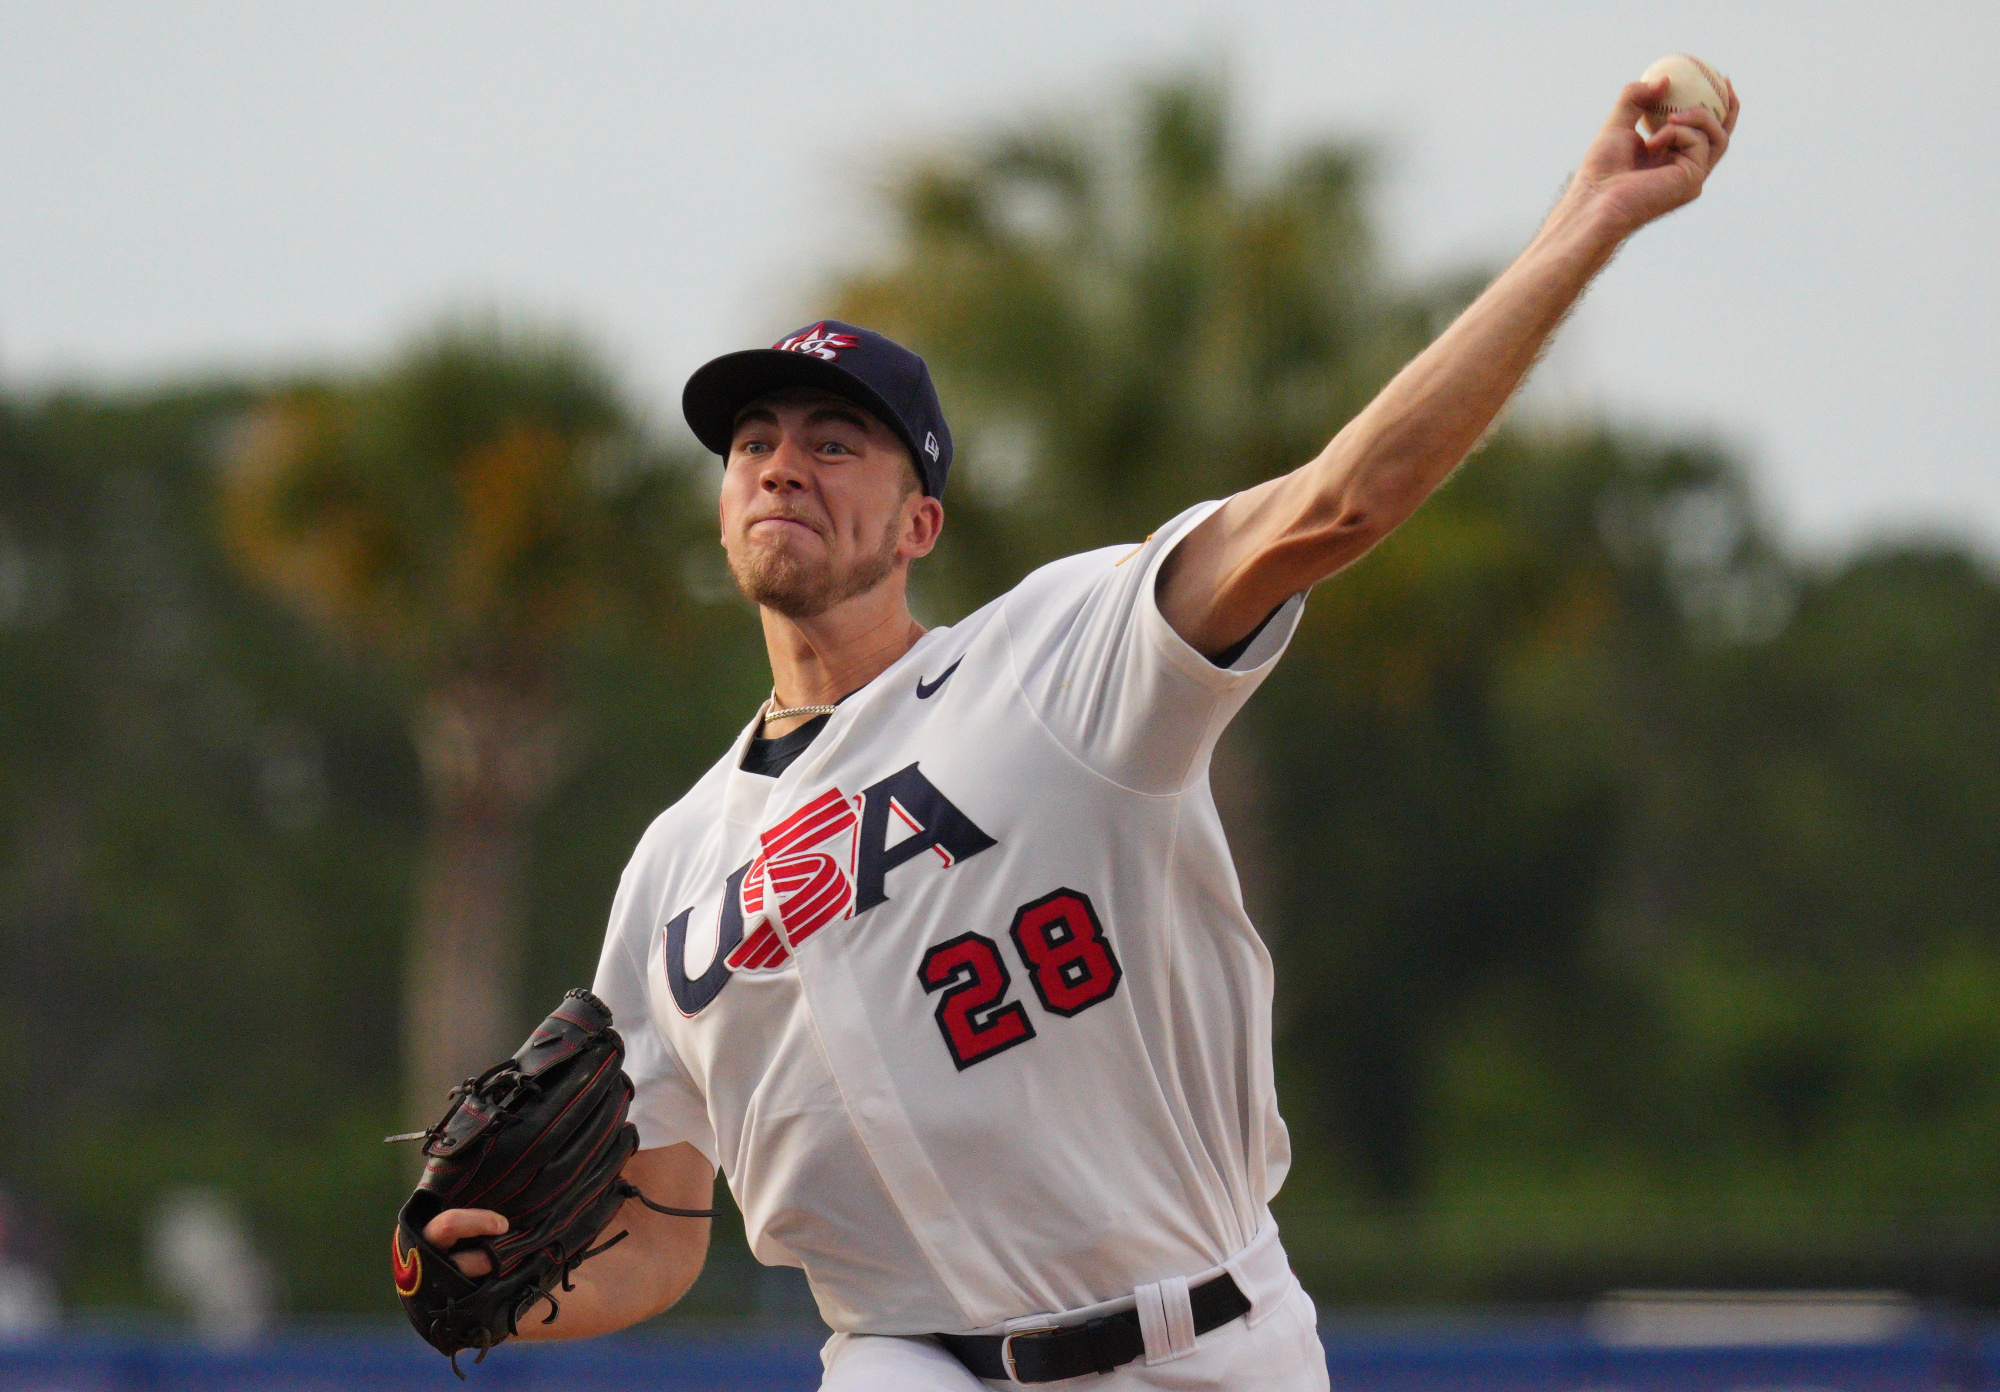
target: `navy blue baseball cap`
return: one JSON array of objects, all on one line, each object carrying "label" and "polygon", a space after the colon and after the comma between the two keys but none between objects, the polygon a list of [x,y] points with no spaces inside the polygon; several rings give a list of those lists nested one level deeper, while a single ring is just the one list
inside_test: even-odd
[{"label": "navy blue baseball cap", "polygon": [[927,496],[942,496],[952,458],[952,439],[924,359],[879,333],[833,320],[822,320],[783,338],[768,349],[745,350],[720,356],[698,369],[687,382],[683,396],[683,415],[700,443],[726,459],[739,413],[758,398],[786,389],[809,388],[825,391],[863,407],[894,431],[907,446]]}]

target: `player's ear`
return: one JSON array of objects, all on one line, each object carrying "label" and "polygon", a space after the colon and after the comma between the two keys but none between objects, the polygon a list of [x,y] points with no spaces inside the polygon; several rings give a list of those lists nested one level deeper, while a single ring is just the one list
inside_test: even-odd
[{"label": "player's ear", "polygon": [[940,500],[919,492],[906,497],[904,505],[903,538],[899,551],[908,558],[915,559],[927,555],[936,545],[944,526],[944,511]]}]

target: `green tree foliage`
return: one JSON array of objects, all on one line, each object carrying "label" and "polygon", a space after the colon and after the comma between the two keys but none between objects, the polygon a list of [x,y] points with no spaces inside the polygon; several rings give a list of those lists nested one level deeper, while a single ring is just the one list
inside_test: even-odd
[{"label": "green tree foliage", "polygon": [[78,1302],[137,1303],[141,1230],[152,1195],[179,1182],[226,1180],[267,1214],[288,1210],[295,1294],[312,1304],[337,1302],[340,1282],[314,1277],[316,1265],[359,1257],[344,1230],[359,1190],[381,1201],[382,1157],[340,1142],[384,1112],[381,1081],[394,1067],[394,1033],[377,1028],[381,963],[394,959],[407,885],[414,771],[384,692],[309,650],[234,584],[210,538],[209,456],[218,426],[248,402],[244,390],[165,394],[137,408],[65,397],[6,411],[0,442],[0,562],[10,577],[0,635],[0,814],[5,824],[6,1041],[16,1071],[4,1136],[5,1180],[58,1219],[65,1295]]},{"label": "green tree foliage", "polygon": [[574,735],[567,670],[578,646],[613,618],[641,621],[656,642],[687,638],[673,555],[682,539],[665,472],[647,453],[607,375],[575,344],[491,326],[450,325],[380,373],[360,382],[288,389],[260,404],[233,432],[220,498],[224,535],[242,571],[360,659],[380,663],[407,686],[429,810],[414,932],[407,947],[404,1058],[411,1115],[426,1115],[449,1086],[510,1051],[521,938],[520,880],[530,819],[565,774]]},{"label": "green tree foliage", "polygon": [[[220,1186],[244,1204],[297,1309],[385,1312],[381,1226],[410,1184],[409,1155],[380,1141],[410,1123],[398,1079],[403,964],[434,807],[414,738],[427,670],[416,660],[369,655],[251,585],[222,522],[225,495],[273,393],[246,385],[105,399],[68,396],[0,404],[0,942],[6,949],[4,1040],[19,1079],[0,1138],[0,1179],[48,1233],[66,1300],[82,1305],[145,1306],[144,1227],[160,1193],[192,1182]],[[569,736],[565,775],[545,794],[523,839],[524,985],[505,1025],[511,1045],[566,987],[589,982],[618,873],[644,825],[704,768],[762,694],[752,625],[738,607],[686,602],[647,623],[581,624],[563,634],[559,673]],[[707,522],[684,502],[689,463],[648,446],[598,462],[591,486],[636,512],[651,489],[661,530],[608,566],[673,563],[666,581],[677,588],[683,542]],[[379,390],[375,378],[298,388],[274,399],[340,400]]]}]

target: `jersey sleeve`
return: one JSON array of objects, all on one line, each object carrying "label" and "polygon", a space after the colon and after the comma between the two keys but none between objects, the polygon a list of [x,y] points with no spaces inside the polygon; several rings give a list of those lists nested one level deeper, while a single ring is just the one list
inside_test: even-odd
[{"label": "jersey sleeve", "polygon": [[641,906],[634,884],[645,853],[643,843],[619,888],[592,990],[607,1006],[626,1046],[624,1069],[635,1086],[629,1117],[637,1129],[640,1149],[651,1149],[684,1142],[692,1144],[714,1164],[718,1148],[704,1097],[654,1021],[649,998],[646,954],[651,942],[650,919]]},{"label": "jersey sleeve", "polygon": [[1229,665],[1216,665],[1175,633],[1158,608],[1156,590],[1160,568],[1177,544],[1218,506],[1220,501],[1201,504],[1177,516],[1141,545],[1073,556],[1032,575],[1009,597],[1003,610],[1015,668],[1025,694],[1050,732],[1082,763],[1102,776],[1135,791],[1153,794],[1175,793],[1205,771],[1215,740],[1276,663],[1292,637],[1303,608],[1304,594],[1287,599]]}]

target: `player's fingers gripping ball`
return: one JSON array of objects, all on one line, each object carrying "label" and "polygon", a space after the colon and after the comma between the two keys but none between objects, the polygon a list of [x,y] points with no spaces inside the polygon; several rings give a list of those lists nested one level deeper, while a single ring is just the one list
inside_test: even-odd
[{"label": "player's fingers gripping ball", "polygon": [[1728,79],[1702,60],[1686,54],[1675,54],[1659,59],[1647,68],[1639,80],[1650,83],[1666,77],[1667,86],[1662,96],[1640,116],[1642,129],[1650,136],[1665,126],[1674,113],[1686,110],[1705,109],[1713,115],[1718,123],[1726,125],[1730,100]]},{"label": "player's fingers gripping ball", "polygon": [[[653,1204],[619,1176],[637,1144],[636,1130],[626,1119],[634,1088],[622,1069],[624,1047],[606,1007],[588,991],[572,990],[513,1056],[453,1090],[447,1113],[421,1136],[427,1161],[423,1180],[398,1215],[392,1246],[392,1275],[406,1314],[422,1338],[453,1359],[464,1349],[486,1350],[518,1332],[519,1322],[545,1302],[549,1321],[559,1312],[557,1289],[568,1289],[570,1272],[625,1237],[623,1232],[597,1242],[628,1197],[673,1216],[710,1217],[714,1211],[673,1209]],[[458,1242],[456,1249],[483,1249],[492,1263],[489,1275],[469,1278],[423,1233],[426,1223],[449,1208],[487,1209],[509,1220],[506,1233]]]}]

